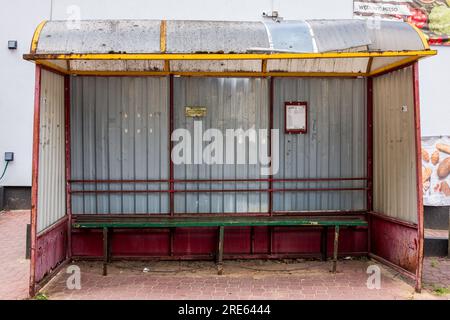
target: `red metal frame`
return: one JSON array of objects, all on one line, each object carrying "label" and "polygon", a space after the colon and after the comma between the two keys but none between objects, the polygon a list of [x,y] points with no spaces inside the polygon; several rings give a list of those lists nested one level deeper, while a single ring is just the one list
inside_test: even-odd
[{"label": "red metal frame", "polygon": [[66,216],[60,219],[51,226],[37,235],[36,240],[36,256],[35,279],[35,286],[40,286],[42,281],[48,276],[55,272],[59,265],[64,264],[65,261],[68,261],[67,257],[68,237],[68,217]]},{"label": "red metal frame", "polygon": [[277,182],[315,182],[338,181],[357,181],[368,180],[368,178],[360,177],[351,178],[347,177],[348,178],[283,178],[275,179],[271,178],[245,179],[182,179],[167,179],[145,180],[69,180],[70,183],[136,183],[167,183],[171,182],[176,183],[205,183],[212,182],[210,183],[225,182]]},{"label": "red metal frame", "polygon": [[[112,77],[157,77],[172,76],[188,78],[240,78],[263,79],[269,76],[261,75],[249,77],[248,74],[244,75],[234,74],[230,75],[224,74],[219,76],[217,75],[210,75],[206,74],[196,75],[198,74],[188,75],[184,74],[182,75],[175,73],[177,72],[171,73],[163,72],[159,75],[137,74],[129,75],[131,74],[115,74],[103,75],[81,74],[76,74],[76,72],[72,72],[73,75],[79,77],[93,77],[97,76]],[[331,75],[324,78],[331,79],[357,79],[362,77],[359,75],[331,76]],[[287,77],[293,79],[299,78],[316,79],[323,79],[324,76],[316,75],[315,76],[299,77]],[[42,66],[54,72],[56,70],[46,66]],[[377,74],[377,76],[383,74],[391,72],[389,71],[383,73]],[[405,66],[409,66],[413,63],[403,65]],[[391,70],[397,70],[397,68]],[[59,72],[63,75],[64,73]]]},{"label": "red metal frame", "polygon": [[369,213],[370,215],[393,223],[396,224],[409,228],[413,229],[417,229],[417,225],[409,222],[405,221],[392,217],[386,215],[382,213],[376,212],[372,212],[370,211]]},{"label": "red metal frame", "polygon": [[[271,160],[270,169],[269,173],[270,173],[269,177],[268,206],[268,215],[273,216],[273,191],[269,191],[273,189],[273,183],[272,160],[272,137],[271,130],[273,129],[274,101],[274,82],[275,80],[272,76],[269,80],[269,140],[268,138],[269,145],[269,156]],[[273,251],[273,228],[269,226],[268,231],[268,251],[271,255]],[[251,235],[253,243],[253,247],[252,249],[254,252],[254,235],[255,234]]]},{"label": "red metal frame", "polygon": [[[283,216],[287,217],[292,216],[327,216],[340,215],[338,216],[347,215],[356,216],[364,218],[368,212],[364,211],[338,211],[290,211],[286,212],[280,211],[274,211],[271,213],[275,216]],[[242,217],[248,216],[249,217],[267,217],[267,212],[231,212],[229,213],[174,213],[174,218],[193,217],[227,217],[231,216]],[[154,213],[156,214],[148,213],[132,213],[110,214],[101,213],[101,214],[102,218],[117,219],[125,218],[129,219],[150,217],[155,218],[167,218],[167,214]],[[87,218],[90,217],[98,217],[100,213],[80,214],[72,214],[72,223],[79,217]]]},{"label": "red metal frame", "polygon": [[[423,199],[421,161],[421,142],[420,119],[419,75],[418,74],[418,62],[415,61],[408,64],[386,72],[376,75],[377,77],[412,66],[413,77],[414,111],[414,123],[416,158],[416,183],[417,205],[417,224],[410,223],[381,214],[369,211],[368,219],[369,225],[369,255],[375,259],[392,267],[399,271],[403,274],[415,280],[415,288],[417,292],[421,292],[422,284],[424,228],[423,221]],[[371,244],[374,238],[371,234],[375,222],[378,224],[382,224],[386,234],[390,231],[396,234],[399,233],[403,242],[408,241],[412,247],[416,248],[417,252],[415,263],[415,272],[404,267],[412,264],[412,261],[397,261],[397,264],[373,253],[375,244]],[[396,230],[396,233],[392,230],[400,225],[403,229]],[[385,250],[387,248],[381,247],[377,249]],[[368,179],[372,173],[368,171]],[[368,107],[373,108],[372,103]],[[369,99],[373,99],[372,94]]]},{"label": "red metal frame", "polygon": [[[29,295],[34,296],[39,285],[50,274],[70,257],[70,241],[71,233],[69,232],[71,225],[70,178],[70,123],[69,118],[70,92],[69,88],[70,84],[70,80],[68,76],[63,75],[53,70],[40,65],[36,65],[35,95],[33,129],[33,149],[32,172],[32,195],[31,218],[31,253],[30,266],[29,289]],[[40,120],[41,80],[42,70],[54,73],[64,77],[64,92],[65,134],[66,168],[65,172],[66,180],[66,215],[57,221],[51,226],[37,234],[38,179],[39,175]]]},{"label": "red metal frame", "polygon": [[382,263],[388,266],[397,271],[404,276],[405,276],[413,280],[416,280],[416,276],[395,264],[377,255],[370,253],[370,250],[369,252],[369,257]]},{"label": "red metal frame", "polygon": [[179,189],[171,190],[83,190],[71,191],[71,194],[82,194],[121,193],[125,194],[128,193],[168,193],[172,194],[177,193],[217,193],[240,192],[272,192],[270,193],[279,192],[314,192],[337,191],[366,191],[369,189],[365,187],[356,188],[350,187],[348,188],[298,188],[288,189],[284,188],[278,189],[224,189],[216,190],[206,189],[184,190],[177,190]]},{"label": "red metal frame", "polygon": [[[269,189],[245,190],[191,190],[188,192],[255,192],[269,192],[269,213],[232,213],[238,215],[258,215],[277,214],[290,215],[305,214],[309,215],[320,214],[329,214],[331,212],[301,212],[297,213],[273,212],[272,207],[272,198],[273,192],[306,191],[331,191],[346,190],[350,188],[290,189],[273,189],[273,182],[332,181],[346,181],[367,180],[367,188],[351,188],[351,190],[367,190],[367,211],[373,211],[373,172],[373,114],[373,82],[372,78],[367,78],[367,178],[307,179],[274,179],[271,174],[268,179],[183,180],[174,179],[173,172],[173,164],[170,157],[172,148],[172,141],[169,139],[169,179],[161,180],[70,180],[70,154],[71,150],[70,137],[70,77],[64,74],[66,119],[65,130],[66,156],[66,203],[67,217],[61,220],[57,225],[63,225],[68,227],[69,258],[71,254],[71,236],[70,223],[75,215],[72,215],[70,196],[75,193],[71,191],[71,183],[169,183],[169,189],[161,192],[170,192],[170,215],[175,217],[186,216],[190,214],[174,214],[174,193],[179,192],[187,192],[183,190],[175,190],[175,184],[182,183],[233,182],[269,182]],[[372,218],[385,221],[393,225],[400,225],[412,231],[417,229],[418,244],[417,267],[415,276],[416,284],[416,290],[420,291],[421,287],[423,255],[423,209],[421,179],[420,152],[421,148],[419,92],[418,75],[418,62],[413,62],[394,70],[413,66],[415,131],[416,155],[418,224],[416,225],[384,216],[380,214],[371,212],[368,216],[369,220],[369,233]],[[38,236],[36,230],[37,220],[39,144],[40,98],[41,76],[41,70],[47,70],[59,74],[58,72],[45,66],[36,65],[36,72],[33,135],[32,203],[31,216],[31,252],[30,275],[30,295],[34,295],[36,287],[36,268],[37,240]],[[240,255],[231,255],[237,257],[283,257],[287,255],[278,253],[273,256],[273,236],[272,229],[270,229],[269,246],[269,254],[258,254],[255,250],[255,230],[251,230],[251,253],[256,253],[256,256]],[[173,130],[174,101],[173,92],[173,75],[169,75],[169,138]],[[273,129],[273,78],[269,78],[270,89],[269,96],[269,127]],[[370,255],[410,276],[410,273],[383,258],[370,254]],[[174,248],[174,231],[170,230],[170,256],[173,256]],[[56,227],[45,231],[39,236],[46,235],[57,229]],[[354,214],[356,211],[344,212],[333,212],[331,214]],[[269,153],[272,154],[271,136],[269,131]],[[308,112],[306,112],[306,127],[308,124]],[[370,234],[368,238],[370,251]],[[386,74],[381,72],[377,77]],[[197,216],[209,214],[194,214]],[[217,217],[222,214],[213,214]],[[359,212],[362,216],[365,212]],[[173,258],[179,260],[178,256]],[[65,223],[66,218],[69,223]]]},{"label": "red metal frame", "polygon": [[[190,179],[185,180],[179,179],[136,180],[69,180],[69,183],[83,184],[88,183],[100,184],[109,183],[161,183],[169,183],[170,186],[168,190],[87,190],[67,191],[71,194],[87,194],[136,193],[169,193],[171,198],[170,203],[171,208],[170,213],[173,217],[174,200],[173,198],[175,193],[216,193],[239,192],[269,192],[269,197],[268,214],[273,215],[272,202],[272,194],[275,192],[310,192],[343,191],[360,191],[369,190],[368,187],[346,187],[324,188],[273,188],[273,183],[292,182],[312,182],[335,181],[367,181],[368,178],[357,177],[353,178],[289,178],[273,179],[271,174],[269,178],[251,179],[211,179],[207,180],[203,179],[194,180]],[[208,189],[195,190],[177,189],[174,185],[184,183],[216,183],[218,182],[268,182],[270,187],[262,189],[220,189],[216,190]],[[173,176],[173,168],[170,171],[170,175]],[[172,161],[170,166],[173,166]]]},{"label": "red metal frame", "polygon": [[397,66],[397,67],[390,69],[387,70],[379,73],[373,76],[374,78],[378,77],[400,70],[410,67],[417,63],[418,60],[416,60],[405,64]]},{"label": "red metal frame", "polygon": [[45,65],[39,64],[35,64],[40,66],[41,70],[45,70],[55,74],[57,74],[64,77],[68,74],[66,74],[58,70],[52,68]]},{"label": "red metal frame", "polygon": [[[276,80],[272,77],[270,78],[269,79],[269,128],[268,149],[269,157],[271,160],[271,164],[269,173],[270,173],[268,180],[267,178],[269,185],[269,189],[270,191],[273,187],[273,183],[274,179],[273,180],[272,163],[272,136],[271,131],[273,128],[273,120],[274,98],[274,80]],[[269,191],[268,200],[268,209],[269,215],[272,215],[272,209],[273,205],[272,192]]]},{"label": "red metal frame", "polygon": [[49,227],[42,231],[37,234],[37,238],[43,237],[54,231],[56,229],[60,227],[62,223],[68,222],[68,220],[70,220],[68,216],[66,215],[58,220],[53,224]]},{"label": "red metal frame", "polygon": [[[172,159],[171,154],[173,147],[173,143],[171,137],[172,133],[174,130],[174,92],[174,82],[173,75],[169,75],[169,134],[168,132],[169,141],[168,145],[169,145],[168,155],[169,165],[169,211],[170,216],[174,216],[175,209],[175,205],[174,200],[175,195],[173,191],[174,189],[174,165]],[[174,249],[174,229],[170,227],[169,242],[169,255],[173,257]]]},{"label": "red metal frame", "polygon": [[395,265],[397,270],[410,277],[416,279],[417,261],[417,248],[418,244],[417,233],[417,226],[379,213],[369,213],[372,228],[371,237],[371,247],[370,256],[382,262],[389,261],[388,265]]},{"label": "red metal frame", "polygon": [[[174,232],[174,256],[170,255],[168,248],[170,234],[168,229],[115,229],[112,242],[112,253],[115,258],[130,257],[142,257],[179,260],[184,259],[204,258],[210,260],[217,244],[217,228],[176,228]],[[287,227],[274,228],[273,237],[273,253],[269,253],[268,227],[254,227],[254,233],[255,241],[253,253],[261,258],[286,258],[296,254],[300,256],[311,255],[319,257],[322,228]],[[102,253],[102,231],[97,229],[87,230],[73,229],[74,240],[73,257],[99,257]],[[251,246],[251,227],[229,227],[225,233],[225,241],[224,250],[226,255],[231,255],[235,257],[250,258]],[[367,253],[367,228],[343,228],[339,248],[341,254]],[[333,238],[329,235],[328,248],[331,249]],[[334,231],[330,229],[330,234]]]},{"label": "red metal frame", "polygon": [[[289,102],[285,102],[284,107],[285,108],[284,113],[284,125],[285,133],[290,134],[305,134],[307,133],[308,125],[308,106],[307,102],[299,101],[294,102],[290,101]],[[290,106],[304,106],[305,108],[305,129],[288,129],[287,126],[287,108]]]},{"label": "red metal frame", "polygon": [[34,296],[35,292],[36,274],[35,275],[36,265],[36,254],[37,232],[37,216],[38,194],[38,182],[39,160],[39,144],[40,110],[40,97],[41,75],[41,66],[36,64],[35,75],[34,109],[33,132],[33,146],[32,169],[32,188],[31,211],[31,240],[30,269],[29,292],[30,296]]},{"label": "red metal frame", "polygon": [[[223,255],[223,260],[253,260],[278,259],[276,260],[285,259],[316,259],[321,258],[321,253],[281,253],[269,254],[265,253],[245,254],[238,254],[228,253]],[[190,254],[188,255],[166,256],[161,255],[143,256],[124,256],[112,257],[110,261],[156,261],[160,260],[169,261],[211,261],[211,254],[200,254],[194,255]],[[103,255],[99,255],[97,256],[74,256],[73,261],[103,261]],[[337,257],[345,257],[350,255],[354,257],[364,257],[369,254],[365,251],[356,252],[348,251],[340,251]],[[389,262],[385,264],[389,264]]]},{"label": "red metal frame", "polygon": [[173,90],[174,84],[173,75],[170,75],[169,78],[169,134],[169,148],[168,152],[169,162],[169,182],[170,202],[169,207],[170,215],[173,216],[174,212],[174,192],[173,194],[174,186],[173,182],[174,178],[174,165],[171,157],[171,153],[173,148],[173,143],[171,137],[174,127],[174,122],[173,118],[174,114],[174,99]]},{"label": "red metal frame", "polygon": [[68,239],[67,258],[71,258],[71,218],[72,214],[71,197],[71,185],[70,181],[71,177],[71,153],[70,112],[70,76],[66,75],[64,77],[64,92],[65,126],[65,159],[66,191],[66,214],[68,218]]},{"label": "red metal frame", "polygon": [[[366,208],[369,212],[373,210],[373,78],[369,77],[367,80],[367,144],[367,173],[367,187]],[[370,215],[368,215],[368,251],[371,252],[371,222]]]},{"label": "red metal frame", "polygon": [[373,158],[373,79],[368,77],[367,82],[367,185],[368,189],[367,194],[367,201],[366,206],[368,211],[373,211]]},{"label": "red metal frame", "polygon": [[[84,183],[92,183],[96,184],[107,183],[169,183],[169,190],[137,190],[137,193],[165,192],[170,194],[169,215],[174,217],[187,216],[206,216],[210,215],[219,216],[239,215],[250,216],[285,215],[332,215],[359,214],[364,217],[366,212],[358,211],[351,211],[347,212],[337,211],[303,212],[274,212],[272,206],[272,198],[273,192],[350,191],[366,191],[367,187],[355,188],[322,188],[300,189],[274,188],[273,183],[292,182],[354,181],[367,181],[368,177],[342,178],[324,178],[274,179],[272,175],[266,178],[256,179],[201,179],[197,180],[189,179],[174,179],[174,168],[171,159],[169,159],[169,179],[143,180],[72,180],[68,178],[69,184]],[[188,213],[178,214],[174,213],[174,195],[178,192],[189,193],[210,192],[265,192],[269,193],[269,212],[251,212],[207,214]],[[280,243],[279,240],[285,232],[290,233],[290,229],[256,228],[250,228],[249,232],[244,234],[247,239],[240,238],[240,241],[250,242],[249,252],[257,255],[261,253],[267,257],[285,257],[287,253],[283,253],[283,246],[291,247],[296,246],[297,241],[292,242]],[[227,190],[181,190],[176,188],[177,184],[192,183],[213,183],[216,182],[267,182],[270,187],[250,190],[241,189]],[[179,259],[180,234],[187,231],[166,230],[165,236],[167,247],[156,249],[167,251],[168,256],[164,255],[164,257]],[[75,249],[73,255],[77,256],[79,248],[87,245],[91,248],[84,247],[88,251],[94,248],[89,245],[93,240],[91,232],[75,230],[72,233],[77,235],[74,241]],[[174,129],[174,82],[173,75],[169,75],[169,138]],[[269,77],[269,129],[273,129],[274,87],[274,79]],[[134,193],[134,190],[125,191],[117,190],[99,190],[99,193],[117,192],[122,193]],[[359,243],[358,248],[353,248],[348,252],[366,250],[366,244]],[[69,188],[68,193],[72,194],[87,193],[97,193],[97,191],[72,191]],[[269,156],[272,156],[272,148],[271,133],[269,130]],[[167,216],[167,214],[153,214],[145,213],[138,216]],[[168,153],[170,158],[173,144],[170,139]],[[205,239],[211,235],[206,231],[201,237]],[[145,247],[146,241],[142,240],[141,247]],[[71,220],[78,215],[71,213]],[[194,237],[192,241],[196,242],[199,238]],[[108,218],[118,216],[108,214]],[[354,231],[349,231],[350,239]],[[302,238],[307,238],[309,234],[304,234]],[[267,232],[263,237],[261,230]],[[236,245],[236,240],[229,240]],[[359,240],[363,234],[358,233]],[[131,236],[130,240],[125,241],[130,241],[135,236]],[[194,236],[197,231],[193,230]],[[151,243],[158,244],[152,240]],[[177,256],[173,257],[176,251]],[[351,245],[354,240],[350,240]],[[132,235],[134,233],[126,233]],[[82,238],[82,242],[78,243]],[[249,255],[241,255],[247,257]]]},{"label": "red metal frame", "polygon": [[414,112],[415,137],[416,155],[416,177],[417,199],[417,212],[418,216],[417,218],[418,224],[417,228],[418,246],[418,251],[416,277],[416,291],[420,293],[422,286],[423,253],[424,239],[423,202],[422,175],[421,163],[421,141],[420,118],[420,107],[419,84],[419,77],[418,62],[414,62],[413,66]]}]

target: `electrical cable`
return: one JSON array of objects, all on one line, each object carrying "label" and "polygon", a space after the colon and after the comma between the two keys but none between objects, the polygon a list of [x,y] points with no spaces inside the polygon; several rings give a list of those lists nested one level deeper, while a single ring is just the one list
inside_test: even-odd
[{"label": "electrical cable", "polygon": [[0,177],[0,181],[1,181],[5,174],[9,164],[9,161],[7,161],[5,167],[1,176]]}]

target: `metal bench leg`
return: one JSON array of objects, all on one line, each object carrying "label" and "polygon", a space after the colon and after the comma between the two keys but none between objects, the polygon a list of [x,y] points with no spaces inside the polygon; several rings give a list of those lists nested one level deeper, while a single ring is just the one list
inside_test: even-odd
[{"label": "metal bench leg", "polygon": [[108,233],[108,229],[109,228],[105,227],[103,229],[103,276],[106,276],[107,274],[107,265],[109,258],[109,248]]},{"label": "metal bench leg", "polygon": [[107,261],[109,264],[112,260],[112,242],[111,240],[113,236],[113,230],[115,230],[111,228],[110,230],[108,227],[108,237],[107,242],[108,240],[108,250],[107,254],[108,259]]},{"label": "metal bench leg", "polygon": [[218,275],[222,275],[223,273],[223,253],[224,233],[224,227],[222,226],[219,227],[218,241],[217,246],[218,244],[217,251],[216,259],[217,271]]},{"label": "metal bench leg", "polygon": [[334,244],[333,261],[332,272],[335,273],[336,273],[337,266],[338,250],[339,232],[339,226],[335,226],[335,231]]},{"label": "metal bench leg", "polygon": [[322,228],[321,237],[321,247],[322,261],[327,261],[327,251],[328,233],[328,227],[324,227]]}]

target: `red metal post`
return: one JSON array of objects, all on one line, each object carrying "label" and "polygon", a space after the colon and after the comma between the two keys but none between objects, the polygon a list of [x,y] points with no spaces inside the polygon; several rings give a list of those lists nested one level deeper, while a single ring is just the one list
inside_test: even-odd
[{"label": "red metal post", "polygon": [[269,192],[268,197],[269,195],[268,204],[268,209],[269,215],[272,215],[273,208],[272,199],[273,179],[272,164],[272,138],[271,131],[273,128],[273,118],[274,96],[274,83],[273,85],[274,80],[272,76],[269,79],[269,126],[268,135],[269,133],[268,142],[268,149],[269,157],[271,160],[270,166],[269,185]]},{"label": "red metal post", "polygon": [[169,78],[169,133],[168,131],[169,137],[169,144],[168,142],[169,148],[168,152],[169,162],[169,189],[170,195],[169,193],[170,201],[169,205],[170,215],[173,216],[174,214],[174,171],[173,162],[171,158],[171,154],[173,145],[171,138],[172,133],[174,129],[173,117],[174,115],[174,105],[173,86],[174,88],[173,81],[173,75],[170,75]]},{"label": "red metal post", "polygon": [[32,188],[31,211],[31,243],[30,266],[29,289],[29,293],[30,297],[34,297],[36,285],[35,280],[36,262],[37,222],[38,189],[39,154],[39,143],[40,121],[40,96],[41,74],[41,66],[36,65],[35,75],[34,108],[33,133],[33,145],[32,168]]},{"label": "red metal post", "polygon": [[[368,76],[367,81],[367,144],[367,174],[366,172],[367,180],[367,188],[366,207],[368,212],[373,212],[373,78]],[[368,252],[371,252],[371,224],[370,213],[368,216]]]},{"label": "red metal post", "polygon": [[[272,158],[272,136],[271,131],[273,128],[273,119],[274,97],[274,78],[270,76],[269,81],[269,136],[268,141],[269,147],[268,145],[269,151],[268,149],[270,160],[271,158],[270,165],[269,187],[268,212],[271,217],[273,213],[273,176],[272,167],[273,163]],[[273,227],[268,227],[269,232],[268,247],[269,254],[272,254],[273,250]]]},{"label": "red metal post", "polygon": [[70,258],[72,255],[72,249],[71,241],[72,243],[71,230],[72,211],[71,202],[71,183],[69,182],[71,178],[71,152],[70,111],[70,76],[65,74],[64,79],[64,99],[65,121],[65,164],[66,186],[66,214],[68,218],[68,233],[67,254],[67,258]]},{"label": "red metal post", "polygon": [[373,79],[369,77],[367,80],[367,189],[367,201],[366,205],[368,211],[373,211]]},{"label": "red metal post", "polygon": [[[175,212],[174,205],[175,205],[174,198],[175,197],[174,190],[174,165],[171,157],[171,153],[173,148],[173,144],[171,138],[172,133],[174,129],[174,91],[173,93],[174,87],[174,82],[173,75],[169,75],[169,130],[168,134],[169,144],[168,142],[169,148],[168,152],[169,168],[169,210],[170,216],[174,217],[174,210]],[[169,233],[169,255],[173,257],[174,249],[174,236],[175,230],[172,228],[170,228]]]},{"label": "red metal post", "polygon": [[421,138],[420,115],[420,107],[419,84],[419,78],[418,61],[413,66],[414,111],[415,138],[416,152],[416,172],[417,204],[418,224],[417,222],[418,238],[418,248],[416,276],[416,284],[415,288],[417,292],[420,292],[422,287],[422,276],[423,260],[424,232],[423,209],[423,195],[422,182],[421,159]]}]

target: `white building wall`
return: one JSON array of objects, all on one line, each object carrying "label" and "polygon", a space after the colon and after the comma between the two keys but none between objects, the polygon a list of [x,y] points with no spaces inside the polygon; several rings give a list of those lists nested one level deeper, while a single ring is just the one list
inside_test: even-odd
[{"label": "white building wall", "polygon": [[[262,12],[278,11],[281,17],[289,20],[300,19],[352,19],[353,0],[324,0],[318,1],[302,0],[126,0],[15,0],[2,2],[0,14],[0,63],[2,67],[0,79],[0,169],[3,169],[3,153],[7,151],[15,151],[15,159],[8,169],[7,174],[0,185],[30,186],[31,182],[31,167],[34,65],[22,59],[22,54],[28,52],[34,29],[43,19],[72,19],[77,12],[73,10],[77,6],[80,10],[80,19],[153,19],[226,20],[262,20]],[[422,62],[420,69],[422,113],[422,135],[450,135],[450,126],[447,121],[450,117],[449,100],[445,95],[450,79],[450,48],[437,47],[439,55]],[[7,49],[7,40],[18,40],[18,50],[12,51]]]},{"label": "white building wall", "polygon": [[[13,1],[2,1],[0,5],[0,100],[0,167],[1,173],[4,167],[4,152],[11,151],[15,153],[14,161],[10,163],[4,178],[0,181],[0,185],[13,186],[31,186],[32,137],[34,97],[34,65],[23,60],[22,55],[29,52],[30,45],[34,30],[41,20],[48,19],[50,12],[50,0],[15,0]],[[7,40],[18,40],[18,50],[8,50]]]},{"label": "white building wall", "polygon": [[82,19],[169,19],[202,20],[261,20],[262,12],[279,11],[280,15],[286,19],[315,19],[352,18],[353,0],[323,0],[319,1],[303,0],[113,0],[54,0],[53,19],[67,19],[67,7],[71,5],[78,5],[81,9]]},{"label": "white building wall", "polygon": [[422,136],[438,136],[443,135],[450,136],[450,100],[447,95],[450,88],[450,47],[445,47],[441,46],[432,48],[438,50],[438,55],[421,61],[419,66],[420,84],[421,118]]}]

